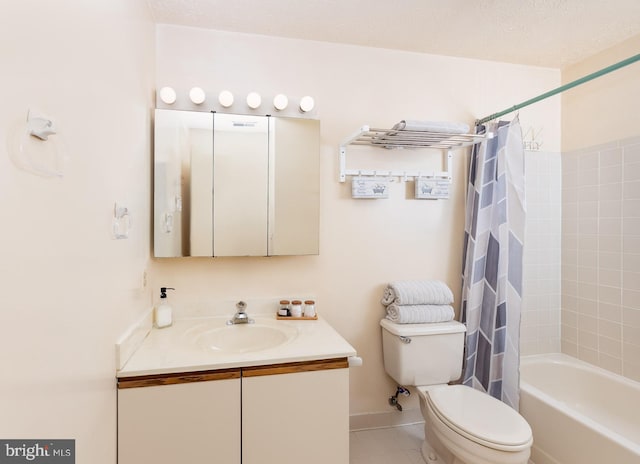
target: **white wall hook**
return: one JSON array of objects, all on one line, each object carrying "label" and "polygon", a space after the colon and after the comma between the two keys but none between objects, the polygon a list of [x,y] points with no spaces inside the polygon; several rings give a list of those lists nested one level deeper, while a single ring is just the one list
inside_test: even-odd
[{"label": "white wall hook", "polygon": [[57,134],[56,123],[50,118],[38,110],[29,109],[27,113],[26,124],[18,120],[10,130],[8,149],[10,158],[16,167],[24,171],[41,177],[56,178],[63,178],[64,170],[68,157],[65,151],[62,136],[52,138],[48,136]]},{"label": "white wall hook", "polygon": [[127,207],[120,206],[116,203],[114,207],[114,218],[119,219],[123,218],[129,214],[128,209]]},{"label": "white wall hook", "polygon": [[132,225],[131,220],[130,214],[127,207],[122,206],[115,202],[114,208],[113,227],[113,237],[116,239],[127,239]]},{"label": "white wall hook", "polygon": [[46,116],[35,111],[29,110],[27,117],[27,133],[44,141],[48,140],[48,136],[56,134],[56,132],[53,121]]}]

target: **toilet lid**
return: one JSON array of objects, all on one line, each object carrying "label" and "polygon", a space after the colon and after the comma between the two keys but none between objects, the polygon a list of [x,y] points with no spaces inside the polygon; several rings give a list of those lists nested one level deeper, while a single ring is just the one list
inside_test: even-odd
[{"label": "toilet lid", "polygon": [[445,387],[426,390],[425,395],[433,410],[443,422],[453,429],[472,440],[490,447],[516,447],[529,445],[532,439],[532,432],[530,426],[523,417],[509,406],[485,393],[463,385],[453,385]]}]

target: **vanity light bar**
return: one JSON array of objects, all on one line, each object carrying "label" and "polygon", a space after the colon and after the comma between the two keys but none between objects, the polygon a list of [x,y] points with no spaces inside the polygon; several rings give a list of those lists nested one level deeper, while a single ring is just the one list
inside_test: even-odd
[{"label": "vanity light bar", "polygon": [[158,91],[157,95],[159,107],[177,105],[187,110],[194,109],[194,105],[199,107],[206,108],[205,102],[209,100],[221,110],[229,109],[235,105],[246,105],[244,110],[254,111],[260,109],[263,105],[265,101],[271,100],[273,109],[278,112],[283,112],[289,109],[303,114],[307,114],[313,112],[315,108],[315,102],[314,98],[308,95],[303,96],[296,103],[298,104],[291,105],[290,98],[286,95],[281,93],[276,95],[272,98],[264,99],[260,93],[253,91],[248,93],[245,98],[239,102],[231,91],[225,89],[221,91],[215,96],[208,94],[202,87],[194,86],[188,92],[188,100],[179,98],[175,89],[169,86],[164,86]]}]

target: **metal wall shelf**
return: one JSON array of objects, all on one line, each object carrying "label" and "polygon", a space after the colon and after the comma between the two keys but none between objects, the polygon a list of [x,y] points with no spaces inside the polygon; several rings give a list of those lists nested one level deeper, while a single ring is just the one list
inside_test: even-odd
[{"label": "metal wall shelf", "polygon": [[[340,167],[339,182],[345,182],[347,176],[374,176],[400,177],[404,180],[419,178],[428,178],[450,180],[452,150],[472,146],[494,136],[491,132],[483,135],[424,131],[384,129],[377,129],[364,125],[340,145],[339,163]],[[382,170],[360,169],[346,169],[346,162],[347,148],[350,145],[365,145],[387,149],[435,149],[446,150],[446,171],[437,172],[422,170]]]}]

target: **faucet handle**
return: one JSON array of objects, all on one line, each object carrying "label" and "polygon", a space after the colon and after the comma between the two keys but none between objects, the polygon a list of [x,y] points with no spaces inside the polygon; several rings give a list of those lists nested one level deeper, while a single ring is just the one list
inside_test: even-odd
[{"label": "faucet handle", "polygon": [[237,308],[239,312],[244,312],[247,306],[247,303],[243,301],[238,301],[236,304],[236,308]]}]

